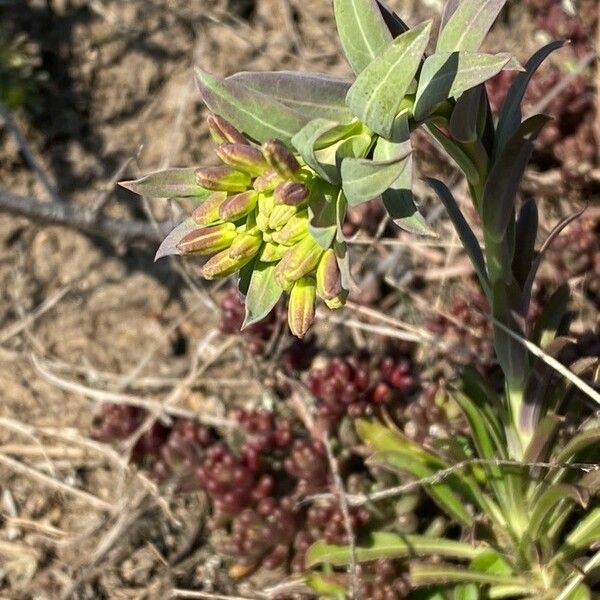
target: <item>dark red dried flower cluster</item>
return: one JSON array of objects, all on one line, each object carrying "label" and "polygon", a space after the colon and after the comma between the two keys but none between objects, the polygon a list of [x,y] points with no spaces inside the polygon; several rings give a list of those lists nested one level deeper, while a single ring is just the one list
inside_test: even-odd
[{"label": "dark red dried flower cluster", "polygon": [[406,401],[415,387],[415,379],[412,372],[412,362],[408,359],[397,360],[388,357],[374,363],[367,357],[361,358],[348,357],[331,359],[324,367],[312,369],[308,375],[308,387],[317,400],[317,415],[333,428],[346,415],[352,418],[374,414],[378,408],[400,400]]},{"label": "dark red dried flower cluster", "polygon": [[385,559],[381,559],[373,563],[367,563],[360,565],[358,574],[361,583],[359,596],[368,600],[398,600],[409,595],[411,588],[408,575],[396,561]]}]

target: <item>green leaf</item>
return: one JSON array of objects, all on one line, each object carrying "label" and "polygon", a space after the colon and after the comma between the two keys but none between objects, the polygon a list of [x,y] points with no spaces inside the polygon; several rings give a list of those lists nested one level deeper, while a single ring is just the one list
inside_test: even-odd
[{"label": "green leaf", "polygon": [[337,212],[338,196],[333,196],[320,190],[312,190],[309,202],[309,231],[312,236],[323,249],[330,248],[335,238],[338,229],[337,220]]},{"label": "green leaf", "polygon": [[369,65],[374,58],[392,42],[392,36],[387,26],[381,11],[374,0],[334,0],[334,10],[336,23],[340,41],[345,55],[354,72],[358,74]]},{"label": "green leaf", "polygon": [[465,249],[474,267],[484,292],[489,299],[491,296],[491,287],[486,268],[483,254],[479,242],[472,230],[469,226],[452,194],[445,184],[436,179],[427,177],[425,181],[436,193],[445,207],[449,215]]},{"label": "green leaf", "polygon": [[293,136],[306,124],[307,120],[302,115],[267,95],[256,91],[243,85],[238,81],[222,81],[200,69],[196,68],[196,80],[203,100],[210,110],[228,120],[236,127],[255,140],[261,143],[270,139],[275,138],[289,144]]},{"label": "green leaf", "polygon": [[446,14],[450,14],[439,36],[435,52],[478,51],[484,39],[507,0],[463,0],[458,4],[452,2]]},{"label": "green leaf", "polygon": [[[399,112],[406,93],[417,72],[431,32],[431,21],[427,21],[398,37],[362,71],[350,89],[347,96],[347,104],[356,116],[365,124],[378,134],[386,138],[391,138],[395,118]],[[351,0],[340,0],[345,3]]]},{"label": "green leaf", "polygon": [[480,573],[472,571],[465,567],[441,564],[419,563],[413,562],[410,566],[410,576],[412,584],[416,586],[424,586],[443,583],[447,585],[461,583],[472,583],[480,585],[504,585],[519,586],[523,591],[522,593],[530,592],[531,588],[525,578],[512,575],[504,575],[489,573]]},{"label": "green leaf", "polygon": [[[369,543],[365,545],[361,544],[356,547],[356,558],[358,562],[368,562],[388,558],[386,559],[413,557],[422,557],[435,555],[450,558],[470,560],[476,557],[481,550],[469,544],[443,538],[415,535],[402,535],[386,532],[375,532],[369,536]],[[332,545],[319,540],[308,549],[305,560],[308,567],[313,567],[319,564],[327,564],[335,566],[345,566],[351,561],[351,550],[348,546]]]},{"label": "green leaf", "polygon": [[531,336],[531,341],[543,349],[551,343],[558,335],[566,313],[570,299],[570,286],[566,283],[557,289],[543,306],[542,312],[535,322],[534,330]]},{"label": "green leaf", "polygon": [[463,172],[471,185],[477,185],[480,180],[480,176],[477,167],[456,142],[450,139],[433,123],[428,123],[425,127],[426,130],[442,148],[456,163]]},{"label": "green leaf", "polygon": [[537,115],[525,120],[506,146],[501,155],[496,160],[488,177],[484,193],[483,208],[483,221],[486,234],[494,240],[499,241],[505,236],[510,221],[513,217],[516,195],[533,149],[533,141],[550,118],[542,115]]},{"label": "green leaf", "polygon": [[199,228],[198,224],[191,218],[187,218],[172,230],[161,243],[156,253],[154,260],[156,261],[164,257],[172,255],[181,255],[181,250],[177,247],[180,242],[185,236]]},{"label": "green leaf", "polygon": [[480,600],[480,596],[476,585],[472,584],[466,584],[455,587],[453,596],[453,600]]},{"label": "green leaf", "polygon": [[589,546],[600,541],[600,506],[588,512],[573,529],[566,538],[564,546],[559,552],[564,550],[569,554],[574,551],[582,549],[589,549]]},{"label": "green leaf", "polygon": [[525,283],[535,256],[535,247],[537,236],[539,219],[537,205],[534,199],[527,199],[520,209],[516,225],[515,238],[515,246],[518,250],[515,254],[513,260],[512,270],[516,280],[522,285]]},{"label": "green leaf", "polygon": [[[412,151],[409,143],[408,148],[404,148],[392,157],[386,160],[379,160],[347,158],[342,161],[341,172],[344,192],[350,206],[356,206],[362,203],[380,196],[397,180],[403,169],[405,161]],[[380,137],[377,143],[376,151],[382,145],[397,146]]]},{"label": "green leaf", "polygon": [[137,194],[151,198],[185,198],[189,197],[203,200],[213,193],[197,184],[195,172],[196,174],[197,167],[190,168],[173,168],[152,173],[137,180],[120,182],[119,185]]},{"label": "green leaf", "polygon": [[347,81],[324,74],[295,71],[273,71],[269,72],[241,72],[225,79],[225,83],[230,82],[238,83],[254,91],[268,96],[295,111],[303,115],[305,119],[312,120],[317,113],[323,118],[340,123],[346,123],[352,120],[353,116],[345,103],[345,98],[351,84]]},{"label": "green leaf", "polygon": [[470,569],[478,572],[499,575],[509,575],[513,572],[511,566],[504,556],[503,556],[497,551],[491,548],[489,548],[484,550],[471,562]]},{"label": "green leaf", "polygon": [[458,100],[452,114],[449,125],[450,137],[462,143],[472,143],[476,141],[478,134],[479,117],[481,112],[484,90],[483,85],[478,85],[462,94]]},{"label": "green leaf", "polygon": [[489,54],[469,52],[454,52],[450,53],[437,53],[430,56],[426,59],[422,69],[415,101],[414,111],[415,119],[419,121],[427,117],[437,105],[451,98],[456,99],[466,91],[480,85],[500,72],[510,61],[512,57],[507,53],[493,55]]},{"label": "green leaf", "polygon": [[283,293],[283,289],[277,284],[274,274],[277,263],[265,263],[257,262],[254,268],[246,297],[245,307],[246,314],[242,329],[250,326],[266,317],[276,305]]},{"label": "green leaf", "polygon": [[521,124],[521,110],[520,106],[530,81],[537,70],[548,56],[554,51],[564,46],[565,41],[555,41],[538,50],[525,65],[525,71],[517,76],[511,86],[501,110],[497,127],[495,154],[499,154]]},{"label": "green leaf", "polygon": [[337,597],[346,598],[346,587],[331,577],[329,578],[323,574],[313,572],[306,575],[304,577],[306,584],[310,587],[322,597],[321,595],[328,597],[332,596]]},{"label": "green leaf", "polygon": [[577,504],[585,508],[589,501],[589,495],[583,490],[573,485],[565,484],[559,484],[548,487],[541,495],[534,505],[530,518],[528,532],[534,542],[540,539],[543,535],[549,524],[552,520],[552,513],[557,506],[565,501],[569,501],[573,504]]}]

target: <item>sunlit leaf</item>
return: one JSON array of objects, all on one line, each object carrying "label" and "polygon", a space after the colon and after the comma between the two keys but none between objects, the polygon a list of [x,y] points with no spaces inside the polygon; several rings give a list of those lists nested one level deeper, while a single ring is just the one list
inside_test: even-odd
[{"label": "sunlit leaf", "polygon": [[330,248],[336,235],[337,229],[337,195],[333,196],[329,194],[315,190],[311,195],[309,202],[309,229],[310,233],[320,246],[325,249]]},{"label": "sunlit leaf", "polygon": [[268,315],[277,303],[283,293],[283,289],[277,284],[274,274],[277,263],[263,263],[259,262],[255,264],[246,296],[245,306],[246,312],[244,323],[242,329],[247,327],[261,320]]},{"label": "sunlit leaf", "polygon": [[428,116],[438,104],[450,98],[456,99],[466,91],[488,80],[500,72],[510,61],[512,57],[509,53],[493,54],[464,52],[437,53],[427,58],[422,69],[415,101],[414,111],[416,120],[421,120]]},{"label": "sunlit leaf", "polygon": [[311,120],[318,114],[321,118],[343,123],[349,122],[353,117],[351,112],[345,104],[345,98],[351,84],[345,80],[318,73],[294,71],[273,71],[271,72],[241,72],[227,78],[224,82],[237,82],[255,91],[266,95],[296,111]]},{"label": "sunlit leaf", "polygon": [[196,180],[196,167],[189,168],[173,168],[152,173],[137,180],[131,181],[120,182],[119,185],[135,193],[152,198],[194,198],[198,200],[202,200],[208,197],[212,192],[199,185]]},{"label": "sunlit leaf", "polygon": [[475,52],[479,49],[489,30],[506,2],[506,0],[463,0],[459,3],[451,2],[444,16],[447,20],[439,36],[436,49],[437,52],[453,52],[461,50]]},{"label": "sunlit leaf", "polygon": [[400,108],[405,95],[418,69],[431,32],[431,21],[426,21],[398,37],[374,60],[362,71],[348,92],[347,99],[348,106],[359,119],[374,131],[387,139],[391,136],[396,115],[400,112]]},{"label": "sunlit leaf", "polygon": [[255,140],[261,143],[273,137],[289,144],[293,136],[309,121],[299,113],[269,96],[245,86],[238,81],[222,81],[197,67],[195,73],[198,86],[203,100],[210,110],[228,120],[236,127]]},{"label": "sunlit leaf", "polygon": [[453,565],[422,563],[412,562],[410,568],[410,572],[411,582],[417,586],[423,586],[437,584],[473,583],[481,585],[497,585],[508,584],[512,586],[520,586],[525,593],[532,589],[528,586],[528,582],[525,578],[512,575],[505,575],[489,573],[478,573],[467,568]]},{"label": "sunlit leaf", "polygon": [[158,249],[154,259],[156,261],[164,257],[171,255],[181,255],[181,250],[177,247],[183,238],[190,233],[198,229],[198,225],[192,218],[188,218],[172,230],[163,241]]},{"label": "sunlit leaf", "polygon": [[392,41],[392,36],[387,26],[381,11],[375,0],[334,0],[334,6],[335,18],[340,41],[345,55],[354,72],[358,74],[369,65],[374,58]]}]

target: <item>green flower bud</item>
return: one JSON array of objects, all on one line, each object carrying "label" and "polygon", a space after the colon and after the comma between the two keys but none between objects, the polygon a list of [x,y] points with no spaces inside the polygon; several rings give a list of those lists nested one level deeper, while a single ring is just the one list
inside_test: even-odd
[{"label": "green flower bud", "polygon": [[227,165],[212,167],[203,167],[196,170],[196,179],[198,184],[203,187],[210,190],[230,192],[234,193],[247,190],[251,184],[251,179],[248,174],[238,171]]},{"label": "green flower bud", "polygon": [[222,203],[219,209],[219,217],[225,221],[236,221],[252,212],[256,206],[258,201],[258,195],[254,190],[249,190],[229,197]]},{"label": "green flower bud", "polygon": [[308,212],[305,210],[294,215],[281,230],[273,234],[273,240],[274,242],[288,246],[292,246],[308,235]]},{"label": "green flower bud", "polygon": [[220,205],[226,200],[227,196],[226,192],[215,192],[203,201],[202,204],[195,209],[192,214],[192,219],[199,225],[208,225],[220,219],[219,210]]},{"label": "green flower bud", "polygon": [[229,256],[233,259],[240,259],[251,258],[257,254],[261,247],[262,243],[262,238],[257,236],[245,233],[245,234],[238,235],[229,248]]},{"label": "green flower bud", "polygon": [[333,249],[327,249],[323,255],[317,268],[316,277],[317,293],[319,297],[326,301],[330,301],[337,297],[342,292],[341,274],[335,253]]},{"label": "green flower bud", "polygon": [[268,219],[269,219],[274,207],[274,203],[273,198],[271,194],[264,194],[260,193],[258,200],[258,213]]},{"label": "green flower bud", "polygon": [[270,242],[266,242],[263,247],[263,248],[259,257],[260,261],[267,263],[276,262],[280,261],[285,253],[290,249],[288,247]]},{"label": "green flower bud", "polygon": [[191,232],[182,238],[176,246],[182,255],[197,254],[204,255],[216,253],[229,247],[237,235],[234,225],[229,223],[222,224],[198,229]]},{"label": "green flower bud", "polygon": [[269,166],[262,153],[258,148],[245,144],[223,144],[216,148],[216,153],[224,163],[238,170],[243,171],[253,177],[255,177],[259,175],[269,168]]},{"label": "green flower bud", "polygon": [[273,194],[275,203],[284,205],[297,206],[304,202],[309,197],[309,191],[304,185],[296,182],[287,181],[279,185],[278,185]]},{"label": "green flower bud", "polygon": [[214,142],[218,144],[230,143],[233,144],[244,144],[249,145],[249,141],[230,123],[218,115],[209,115],[207,119],[210,134]]},{"label": "green flower bud", "polygon": [[253,258],[234,259],[229,256],[229,250],[227,249],[216,254],[207,261],[201,269],[201,275],[206,279],[211,280],[217,278],[222,278],[227,277],[238,271],[248,263]]},{"label": "green flower bud", "polygon": [[348,291],[343,289],[338,295],[331,299],[325,299],[324,301],[327,306],[330,310],[336,310],[340,309],[345,305],[348,295]]},{"label": "green flower bud", "polygon": [[303,277],[296,282],[291,290],[288,307],[288,323],[292,334],[300,338],[304,337],[314,320],[315,312],[316,288],[314,280],[309,277]]},{"label": "green flower bud", "polygon": [[318,266],[323,250],[312,237],[309,235],[302,240],[287,251],[278,265],[275,270],[275,278],[278,283],[283,289],[287,289],[296,281],[309,274]]},{"label": "green flower bud", "polygon": [[265,142],[262,146],[263,154],[270,165],[285,179],[293,179],[299,172],[301,168],[300,164],[284,143],[278,140],[273,139]]},{"label": "green flower bud", "polygon": [[269,217],[269,228],[276,231],[282,229],[286,223],[288,223],[293,216],[297,213],[297,208],[293,206],[277,205],[273,209]]},{"label": "green flower bud", "polygon": [[276,189],[278,185],[279,185],[285,181],[279,173],[273,169],[269,169],[258,176],[255,180],[253,184],[254,189],[258,192],[271,192]]}]

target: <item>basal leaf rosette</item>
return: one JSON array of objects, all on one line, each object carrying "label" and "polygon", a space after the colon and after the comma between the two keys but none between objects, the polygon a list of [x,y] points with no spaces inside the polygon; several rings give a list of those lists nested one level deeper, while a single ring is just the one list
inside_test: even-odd
[{"label": "basal leaf rosette", "polygon": [[172,230],[159,247],[156,259],[171,255],[208,257],[201,269],[202,276],[209,280],[240,274],[240,291],[246,295],[246,327],[260,320],[270,312],[285,292],[289,294],[288,322],[293,335],[303,337],[314,320],[316,298],[320,298],[331,310],[343,307],[349,286],[342,278],[345,244],[338,234],[339,205],[343,200],[339,188],[323,180],[300,158],[294,155],[283,142],[276,139],[267,140],[260,145],[254,144],[225,119],[212,114],[207,120],[221,165],[197,168],[194,172],[195,183],[202,192],[200,204],[186,220]]}]

